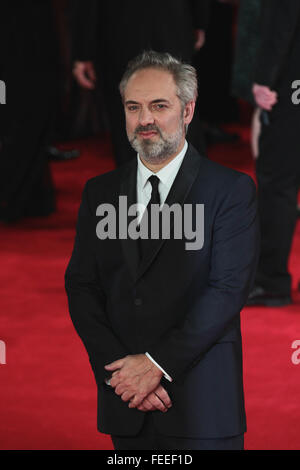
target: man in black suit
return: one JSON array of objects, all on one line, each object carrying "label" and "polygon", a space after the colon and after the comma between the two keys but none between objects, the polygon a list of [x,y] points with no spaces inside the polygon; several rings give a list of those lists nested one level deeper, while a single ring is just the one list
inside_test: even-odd
[{"label": "man in black suit", "polygon": [[[76,0],[72,4],[74,75],[81,86],[92,89],[95,85],[96,77],[99,77],[103,91],[110,128],[114,153],[118,166],[135,157],[134,153],[129,145],[125,131],[124,118],[124,112],[118,94],[118,86],[127,63],[144,50],[151,49],[163,52],[168,52],[190,64],[195,48],[199,49],[204,43],[205,33],[209,20],[209,10],[210,0],[153,0],[150,5],[142,7],[138,0],[131,0],[127,2],[120,0],[113,0],[105,2]],[[195,118],[189,132],[191,141],[201,152],[205,149],[199,119]]]},{"label": "man in black suit", "polygon": [[299,139],[300,108],[296,90],[294,86],[300,76],[300,2],[296,0],[263,0],[262,5],[261,32],[262,37],[258,54],[253,91],[257,105],[262,109],[261,118],[261,133],[259,141],[259,154],[256,165],[258,188],[258,204],[262,238],[261,251],[255,284],[247,302],[250,305],[280,306],[291,304],[291,276],[288,270],[288,262],[297,216],[297,197],[300,174]]},{"label": "man in black suit", "polygon": [[[197,95],[197,76],[194,68],[175,59],[168,54],[150,51],[142,54],[129,64],[120,85],[120,89],[125,109],[127,136],[138,156],[123,167],[92,179],[86,184],[79,213],[75,245],[65,278],[72,321],[87,350],[98,387],[98,430],[111,435],[116,449],[243,449],[243,434],[246,428],[243,393],[240,312],[245,302],[254,277],[258,250],[258,230],[256,212],[256,189],[251,177],[205,159],[185,140],[186,130],[192,119]],[[148,239],[147,222],[151,227]]]}]

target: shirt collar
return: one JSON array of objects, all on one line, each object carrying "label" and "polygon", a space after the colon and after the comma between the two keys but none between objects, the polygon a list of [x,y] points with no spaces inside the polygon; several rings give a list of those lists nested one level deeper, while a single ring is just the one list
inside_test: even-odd
[{"label": "shirt collar", "polygon": [[181,164],[187,150],[188,146],[186,139],[184,145],[180,152],[165,166],[162,169],[155,173],[148,169],[142,162],[140,158],[139,154],[137,155],[138,169],[138,176],[142,189],[145,186],[148,180],[151,175],[156,175],[160,180],[163,184],[167,184],[170,176],[173,172],[177,172]]}]

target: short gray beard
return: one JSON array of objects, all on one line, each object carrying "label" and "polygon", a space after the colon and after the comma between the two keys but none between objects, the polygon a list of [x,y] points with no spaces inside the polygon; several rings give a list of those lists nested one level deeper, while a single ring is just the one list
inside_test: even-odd
[{"label": "short gray beard", "polygon": [[130,143],[133,148],[140,156],[144,160],[149,163],[155,164],[164,162],[172,155],[176,152],[182,140],[184,133],[185,135],[183,121],[181,117],[180,125],[175,133],[168,137],[164,137],[161,131],[156,126],[155,129],[159,134],[160,138],[159,142],[151,142],[150,138],[139,142],[135,133],[134,137],[130,141]]}]

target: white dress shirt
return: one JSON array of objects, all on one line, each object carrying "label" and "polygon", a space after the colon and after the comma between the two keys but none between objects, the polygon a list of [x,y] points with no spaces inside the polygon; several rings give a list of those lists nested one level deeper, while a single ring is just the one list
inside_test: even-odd
[{"label": "white dress shirt", "polygon": [[[158,189],[160,197],[161,208],[166,199],[181,165],[187,150],[188,146],[187,142],[185,141],[183,148],[178,155],[174,158],[165,166],[162,169],[155,173],[148,169],[142,162],[138,154],[137,158],[138,160],[137,175],[137,203],[142,204],[145,209],[151,198],[152,187],[150,182],[148,180],[151,175],[156,175],[159,179]],[[167,380],[172,381],[172,379],[162,367],[146,352],[146,356],[164,373],[164,376]],[[138,218],[138,223],[140,223],[144,211],[140,211]]]},{"label": "white dress shirt", "polygon": [[[160,196],[161,207],[165,201],[173,183],[184,158],[188,145],[186,141],[185,142],[183,148],[179,154],[175,157],[165,166],[162,169],[155,173],[148,169],[142,162],[138,154],[137,161],[138,165],[137,170],[137,203],[142,204],[145,209],[151,197],[152,188],[151,184],[148,180],[151,175],[154,175],[158,177],[160,181],[158,187],[158,189]],[[143,213],[143,211],[139,213],[138,219],[138,223],[140,223]]]}]

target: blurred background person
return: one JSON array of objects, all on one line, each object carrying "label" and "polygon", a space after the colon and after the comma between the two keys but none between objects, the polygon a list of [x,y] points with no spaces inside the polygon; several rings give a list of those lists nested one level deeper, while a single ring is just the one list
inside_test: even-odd
[{"label": "blurred background person", "polygon": [[235,48],[235,53],[233,65],[232,84],[232,91],[233,95],[246,101],[253,106],[253,111],[251,127],[251,147],[254,158],[258,157],[258,140],[260,132],[260,109],[256,103],[252,92],[252,88],[254,80],[255,68],[257,52],[260,44],[260,27],[261,5],[261,0],[240,0],[237,19],[237,28]]},{"label": "blurred background person", "polygon": [[278,306],[291,304],[291,276],[288,270],[288,262],[297,216],[297,198],[300,168],[299,147],[298,137],[299,135],[300,107],[292,101],[292,83],[300,77],[300,0],[262,0],[261,21],[260,27],[261,41],[257,54],[257,60],[254,76],[253,93],[256,104],[261,110],[261,133],[259,139],[259,153],[256,165],[259,211],[262,238],[260,259],[256,279],[256,283],[248,299],[248,305],[257,305]]},{"label": "blurred background person", "polygon": [[193,63],[197,70],[199,78],[199,97],[197,103],[197,108],[202,125],[207,145],[218,143],[234,142],[238,139],[238,135],[230,132],[225,128],[227,124],[239,121],[239,109],[237,99],[231,92],[232,70],[234,55],[234,34],[238,0],[211,0],[210,7],[210,18],[206,32],[206,38],[204,46],[195,54]]},{"label": "blurred background person", "polygon": [[[117,165],[121,165],[134,157],[134,152],[129,146],[125,130],[123,107],[118,92],[118,84],[128,61],[146,49],[151,49],[161,52],[167,52],[191,64],[195,49],[200,49],[205,41],[205,33],[209,19],[210,0],[153,0],[146,12],[142,9],[139,1],[135,0],[128,2],[121,0],[114,0],[107,2],[75,0],[70,4],[73,29],[73,39],[74,75],[81,86],[87,89],[94,89],[97,81],[101,80],[111,135],[114,154]],[[189,139],[201,154],[205,153],[205,147],[200,122],[196,117],[189,129]]]},{"label": "blurred background person", "polygon": [[75,100],[75,107],[77,104],[75,98],[72,94],[71,65],[70,48],[70,37],[67,12],[68,8],[69,0],[51,0],[52,6],[54,12],[55,28],[59,49],[57,49],[58,55],[56,60],[58,65],[57,72],[57,92],[55,102],[55,116],[52,123],[52,133],[51,144],[47,148],[48,156],[50,160],[59,161],[63,161],[72,159],[78,157],[80,154],[79,150],[72,148],[65,142],[63,149],[55,144],[64,141],[72,139],[72,129],[74,126],[74,109],[71,102]]},{"label": "blurred background person", "polygon": [[16,221],[24,217],[48,216],[56,210],[55,193],[48,160],[67,160],[80,155],[76,149],[63,150],[56,147],[53,143],[59,135],[57,123],[63,120],[60,110],[60,102],[65,93],[63,67],[63,42],[58,19],[66,5],[53,0],[31,0],[14,3],[4,0],[1,5],[0,32],[0,78],[6,82],[7,99],[6,105],[1,108],[0,127],[0,220],[8,222]]},{"label": "blurred background person", "polygon": [[55,200],[54,189],[50,172],[46,147],[49,143],[51,124],[54,110],[53,106],[57,91],[57,68],[58,46],[55,32],[52,5],[50,0],[29,0],[25,2],[11,2],[4,0],[1,5],[0,49],[1,47],[0,61],[1,77],[5,81],[7,90],[7,104],[1,108],[1,126],[0,131],[1,139],[0,168],[0,219],[6,221],[14,221],[26,216],[43,216],[51,214],[55,209]]}]

